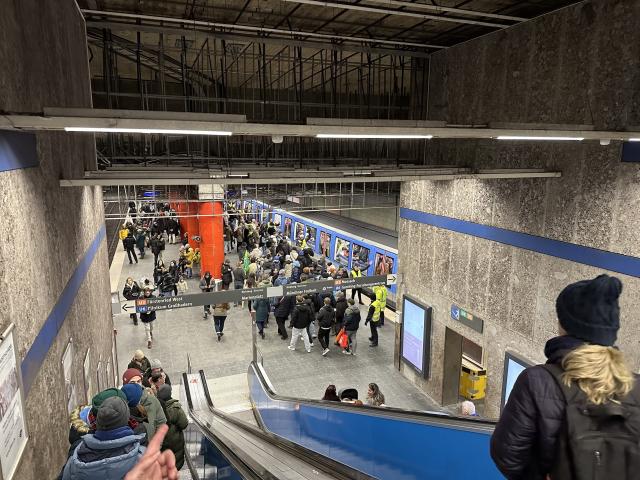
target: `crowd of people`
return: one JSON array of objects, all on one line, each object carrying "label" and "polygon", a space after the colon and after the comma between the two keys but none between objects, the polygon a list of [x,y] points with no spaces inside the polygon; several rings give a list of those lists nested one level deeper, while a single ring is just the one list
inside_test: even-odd
[{"label": "crowd of people", "polygon": [[[326,389],[322,400],[340,402],[353,404],[359,406],[365,405],[363,401],[358,399],[358,393],[356,389],[352,388],[347,388],[337,391],[336,385],[330,384]],[[365,400],[367,405],[377,407],[385,407],[385,397],[376,383],[368,383],[367,395]]]},{"label": "crowd of people", "polygon": [[[183,467],[185,460],[185,448],[184,431],[188,425],[188,419],[179,401],[172,397],[171,382],[158,359],[150,360],[138,349],[122,376],[122,387],[103,390],[94,396],[89,405],[79,405],[71,412],[70,421],[68,458],[58,478],[62,480],[92,480],[98,478],[124,478],[128,480],[147,478],[158,478],[177,479],[177,472]],[[144,476],[154,471],[161,473],[160,477]]]}]

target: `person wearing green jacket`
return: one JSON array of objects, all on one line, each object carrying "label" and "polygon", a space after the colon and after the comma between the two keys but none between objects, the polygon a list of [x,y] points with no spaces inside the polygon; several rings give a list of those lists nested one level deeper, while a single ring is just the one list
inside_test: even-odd
[{"label": "person wearing green jacket", "polygon": [[161,404],[166,416],[169,430],[163,442],[162,450],[170,450],[174,453],[176,461],[176,467],[179,471],[184,464],[185,452],[185,443],[183,431],[188,427],[188,419],[178,400],[171,398],[172,389],[171,385],[165,384],[158,389],[157,397]]},{"label": "person wearing green jacket", "polygon": [[[148,422],[145,426],[147,430],[148,438],[152,438],[155,433],[157,428],[163,424],[167,423],[166,417],[159,401],[154,395],[150,388],[146,388],[143,392],[139,402],[147,416]],[[139,384],[142,388],[142,373],[138,370],[134,368],[129,368],[124,373],[122,378],[123,384],[134,383]]]}]

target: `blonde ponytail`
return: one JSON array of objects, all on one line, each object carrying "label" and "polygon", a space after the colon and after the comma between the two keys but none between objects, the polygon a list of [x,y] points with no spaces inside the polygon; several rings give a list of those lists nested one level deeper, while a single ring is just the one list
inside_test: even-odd
[{"label": "blonde ponytail", "polygon": [[592,404],[599,405],[611,401],[616,403],[633,389],[635,377],[626,363],[623,353],[615,348],[597,345],[584,345],[570,352],[563,360],[562,365],[565,372],[561,378],[569,387],[574,380]]}]

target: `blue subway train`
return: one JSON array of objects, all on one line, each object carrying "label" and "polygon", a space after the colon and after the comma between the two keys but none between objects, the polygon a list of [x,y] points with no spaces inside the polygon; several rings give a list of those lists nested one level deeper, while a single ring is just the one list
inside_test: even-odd
[{"label": "blue subway train", "polygon": [[[397,234],[369,225],[361,224],[346,218],[333,215],[329,217],[322,212],[305,212],[304,216],[296,213],[292,213],[256,200],[244,200],[238,202],[245,210],[250,209],[252,217],[261,222],[272,220],[280,225],[280,229],[295,245],[299,245],[302,238],[307,239],[305,243],[319,255],[323,255],[334,264],[344,266],[350,271],[354,265],[359,265],[364,276],[394,274],[398,272]],[[391,306],[395,305],[395,296],[396,288],[394,284],[389,289],[388,299]]]}]

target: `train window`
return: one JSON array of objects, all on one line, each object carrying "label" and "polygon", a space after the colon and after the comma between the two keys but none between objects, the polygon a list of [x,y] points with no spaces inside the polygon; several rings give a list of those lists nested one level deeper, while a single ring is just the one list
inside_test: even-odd
[{"label": "train window", "polygon": [[317,228],[312,226],[307,226],[306,238],[306,242],[309,247],[315,247],[317,231]]},{"label": "train window", "polygon": [[320,238],[320,254],[327,258],[330,258],[330,253],[329,255],[330,250],[331,238],[332,238],[331,234],[328,233],[324,231],[321,231]]},{"label": "train window", "polygon": [[350,242],[344,239],[337,237],[335,244],[334,259],[338,263],[343,266],[348,267],[349,259],[349,254]]},{"label": "train window", "polygon": [[394,260],[393,258],[380,253],[376,253],[375,260],[375,264],[374,275],[385,275],[393,272],[394,265]]},{"label": "train window", "polygon": [[284,224],[284,236],[291,239],[292,218],[285,217]]},{"label": "train window", "polygon": [[304,237],[304,224],[300,222],[295,222],[295,234],[294,239],[296,243],[296,245],[300,246]]},{"label": "train window", "polygon": [[354,243],[353,247],[352,266],[358,266],[362,272],[366,272],[369,266],[369,261],[370,249],[360,245]]},{"label": "train window", "polygon": [[281,223],[281,216],[280,214],[276,214],[274,213],[273,217],[273,221],[277,228],[278,227],[279,227]]}]

